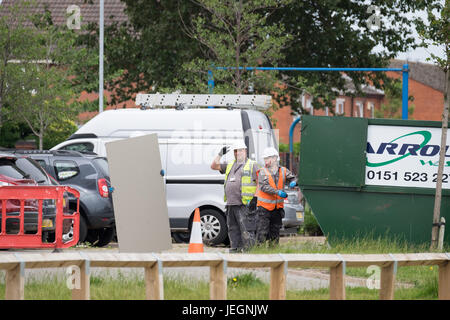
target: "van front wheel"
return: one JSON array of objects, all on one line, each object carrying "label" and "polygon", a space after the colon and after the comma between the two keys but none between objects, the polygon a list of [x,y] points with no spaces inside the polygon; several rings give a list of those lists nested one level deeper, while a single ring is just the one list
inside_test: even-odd
[{"label": "van front wheel", "polygon": [[226,220],[224,216],[216,210],[210,209],[205,209],[200,212],[201,227],[202,233],[202,238],[205,244],[210,245],[218,245],[224,243],[226,239],[228,234]]}]

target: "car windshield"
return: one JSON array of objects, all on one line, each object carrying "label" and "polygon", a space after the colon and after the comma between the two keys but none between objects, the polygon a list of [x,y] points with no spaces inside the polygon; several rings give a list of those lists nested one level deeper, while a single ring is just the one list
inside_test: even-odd
[{"label": "car windshield", "polygon": [[92,160],[95,166],[101,173],[104,177],[109,179],[109,169],[107,160],[104,158],[96,158]]},{"label": "car windshield", "polygon": [[38,183],[51,183],[48,178],[48,177],[45,172],[40,166],[37,162],[32,159],[28,158],[18,158],[16,161],[16,166],[21,170],[26,173],[34,180]]},{"label": "car windshield", "polygon": [[2,158],[1,160],[0,158],[0,174],[16,179],[29,179],[30,175],[27,174],[15,165],[15,160]]}]

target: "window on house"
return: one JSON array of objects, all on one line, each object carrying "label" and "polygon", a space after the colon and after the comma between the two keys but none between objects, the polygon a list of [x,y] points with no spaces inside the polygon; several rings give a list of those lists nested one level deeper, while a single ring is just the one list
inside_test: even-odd
[{"label": "window on house", "polygon": [[343,115],[344,113],[344,107],[345,99],[339,98],[337,99],[336,100],[336,114],[339,115]]},{"label": "window on house", "polygon": [[367,108],[369,112],[371,118],[374,118],[374,112],[375,106],[373,102],[369,101],[367,104]]},{"label": "window on house", "polygon": [[307,98],[306,101],[306,109],[309,109],[310,115],[314,115],[314,107],[312,105],[312,100],[311,98]]},{"label": "window on house", "polygon": [[357,101],[356,104],[355,116],[358,117],[364,117],[363,103],[361,101]]}]

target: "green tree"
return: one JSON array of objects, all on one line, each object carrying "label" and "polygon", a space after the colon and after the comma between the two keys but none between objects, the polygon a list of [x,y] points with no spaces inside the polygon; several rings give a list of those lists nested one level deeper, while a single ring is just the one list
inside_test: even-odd
[{"label": "green tree", "polygon": [[433,223],[431,241],[431,249],[437,248],[438,242],[440,215],[442,192],[442,179],[444,167],[445,153],[447,140],[449,104],[450,86],[450,2],[446,0],[444,5],[441,1],[435,1],[427,7],[428,24],[421,19],[415,19],[418,32],[422,39],[421,45],[426,48],[432,45],[437,45],[444,48],[444,56],[442,57],[433,54],[428,58],[439,66],[445,73],[446,77],[444,96],[444,101],[442,119],[442,127],[439,163],[436,182],[436,187],[435,200],[433,214]]},{"label": "green tree", "polygon": [[[402,85],[399,81],[395,81],[389,86],[385,87],[384,92],[385,90],[385,99],[388,103],[381,103],[380,109],[376,109],[374,113],[375,118],[402,119]],[[414,111],[415,106],[411,103],[408,107],[408,119],[412,119],[412,115]]]},{"label": "green tree", "polygon": [[[275,89],[276,73],[260,72],[251,72],[238,68],[249,66],[276,66],[284,59],[281,51],[290,37],[285,31],[283,24],[276,22],[269,23],[268,18],[283,5],[287,5],[289,1],[265,0],[230,1],[208,0],[193,1],[204,10],[192,20],[191,25],[185,25],[185,30],[190,38],[199,42],[204,50],[203,56],[192,60],[184,65],[184,69],[190,72],[192,85],[189,89],[198,92],[207,92],[207,69],[213,69],[216,85],[216,92],[225,92],[229,93],[268,92]],[[227,70],[214,70],[213,66],[228,67],[234,68]]]},{"label": "green tree", "polygon": [[60,143],[68,139],[78,128],[74,121],[70,120],[61,120],[53,122],[49,125],[46,136],[44,138],[43,145],[46,150],[51,148]]},{"label": "green tree", "polygon": [[[168,0],[151,1],[143,0],[121,0],[127,5],[126,12],[129,18],[129,22],[121,24],[115,23],[105,26],[104,34],[105,56],[105,89],[112,92],[110,104],[114,105],[133,98],[136,93],[141,92],[161,91],[165,88],[174,88],[180,83],[184,85],[183,79],[187,79],[187,74],[182,68],[183,63],[201,55],[200,46],[182,31],[182,21],[187,23],[202,9],[190,1]],[[98,23],[90,23],[85,32],[79,35],[78,43],[90,51],[98,52]],[[83,81],[93,84],[86,89],[90,92],[96,92],[99,84],[94,82],[98,77],[98,62],[93,61],[92,67],[85,69],[80,68],[77,72]]]},{"label": "green tree", "polygon": [[23,85],[28,83],[27,79],[20,76],[23,68],[27,65],[30,58],[30,49],[34,44],[34,40],[29,38],[29,29],[25,25],[29,17],[25,13],[26,9],[33,3],[29,1],[21,1],[11,6],[4,8],[0,6],[2,13],[0,20],[0,129],[11,110],[10,106],[16,99],[16,93]]},{"label": "green tree", "polygon": [[[427,17],[428,23],[422,19],[416,18],[414,21],[417,27],[417,29],[422,41],[420,45],[423,47],[427,48],[432,45],[440,46],[444,50],[444,54],[442,57],[432,53],[430,53],[430,57],[426,59],[436,64],[445,72],[449,71],[450,61],[450,4],[448,0],[446,0],[445,5],[440,1],[434,1],[427,6]],[[448,74],[447,76],[447,84],[448,82]]]},{"label": "green tree", "polygon": [[[282,65],[290,67],[387,67],[390,59],[395,58],[398,53],[416,47],[412,28],[414,24],[407,14],[427,7],[432,1],[399,0],[387,1],[376,0],[370,1],[334,0],[307,0],[292,2],[288,5],[282,7],[269,18],[269,22],[276,22],[284,24],[287,33],[292,36],[282,52],[285,58]],[[305,112],[301,102],[301,94],[305,91],[313,95],[312,104],[314,108],[329,107],[330,111],[334,111],[333,102],[340,93],[350,96],[365,96],[361,89],[363,85],[373,84],[378,88],[383,88],[390,85],[393,80],[387,77],[385,73],[379,72],[370,73],[364,72],[348,72],[356,88],[356,92],[349,92],[345,86],[345,81],[340,72],[282,72],[279,79],[285,83],[291,99],[290,104],[294,110]],[[377,52],[373,49],[379,45],[386,49]]]},{"label": "green tree", "polygon": [[[276,10],[257,8],[275,2],[257,1],[215,1],[199,1],[163,0],[157,1],[135,0],[122,0],[126,5],[126,12],[130,19],[129,23],[121,25],[117,24],[105,27],[105,65],[107,74],[122,72],[120,77],[112,77],[106,87],[113,90],[112,105],[131,99],[136,92],[169,91],[177,88],[207,92],[207,70],[215,66],[236,66],[236,54],[222,60],[217,58],[215,51],[222,57],[223,43],[227,43],[227,21],[233,20],[219,20],[227,17],[233,10],[221,11],[227,4],[234,5],[256,3],[254,12],[259,29],[283,26],[284,32],[280,37],[285,43],[276,45],[278,59],[270,60],[246,59],[239,55],[241,66],[261,66],[348,67],[385,67],[398,53],[416,47],[411,29],[413,21],[405,15],[424,8],[435,1],[396,0],[392,1],[375,0],[371,1],[334,0],[275,1]],[[252,73],[248,71],[233,74],[220,71],[213,74],[217,83],[216,92],[228,92],[233,86],[242,90],[251,89],[257,91],[264,86],[268,87],[265,77],[273,84],[275,76],[292,99],[287,100],[285,95],[277,95],[280,105],[290,104],[296,111],[303,111],[300,96],[304,89],[313,95],[313,106],[317,108],[328,106],[332,110],[332,102],[340,91],[345,91],[345,82],[339,72],[286,72],[280,73],[268,72]],[[347,95],[363,95],[361,88],[363,84],[373,84],[380,89],[392,81],[383,73],[348,72],[358,91],[352,94],[347,91]],[[211,48],[192,38],[194,32],[208,41],[208,34],[222,35],[223,39],[212,39],[221,46]],[[95,23],[84,44],[94,49],[97,45],[97,27]],[[383,46],[385,50],[378,52],[373,51],[376,46]],[[231,34],[228,39],[237,39],[237,34]],[[230,51],[236,52],[235,45],[231,43]],[[372,27],[380,18],[380,27]],[[215,5],[212,11],[206,10],[211,4]],[[268,15],[257,21],[264,11]],[[92,70],[88,75],[95,75],[97,70]],[[234,22],[230,30],[237,30]],[[235,79],[231,86],[224,85]],[[265,59],[261,50],[259,58]],[[190,36],[183,29],[191,30]],[[249,43],[244,43],[244,52]]]},{"label": "green tree", "polygon": [[34,44],[29,49],[27,64],[16,75],[22,85],[15,90],[16,99],[11,104],[16,121],[24,121],[39,140],[39,149],[43,149],[44,136],[47,130],[52,123],[73,117],[76,111],[71,101],[75,95],[70,78],[73,74],[71,66],[80,63],[80,51],[75,46],[76,36],[73,31],[59,27],[53,24],[50,11],[46,10],[43,14],[38,14],[32,17],[33,27],[27,28],[28,39]]},{"label": "green tree", "polygon": [[0,147],[9,148],[14,148],[17,141],[23,139],[33,133],[32,132],[26,123],[13,121],[5,121],[0,129]]}]

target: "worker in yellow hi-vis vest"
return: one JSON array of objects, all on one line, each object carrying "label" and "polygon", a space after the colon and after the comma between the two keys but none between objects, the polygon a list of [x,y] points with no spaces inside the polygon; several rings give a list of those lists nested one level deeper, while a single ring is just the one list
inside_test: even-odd
[{"label": "worker in yellow hi-vis vest", "polygon": [[[226,203],[226,216],[227,220],[228,234],[230,241],[230,252],[239,252],[248,249],[256,243],[256,218],[254,210],[251,210],[251,205],[256,202],[255,194],[256,190],[257,173],[259,167],[256,161],[247,158],[247,147],[243,141],[236,144],[232,147],[226,146],[222,148],[210,167],[214,170],[218,170],[225,175],[224,190],[224,199]],[[231,149],[234,151],[235,160],[229,163],[220,163],[220,158]]]}]

